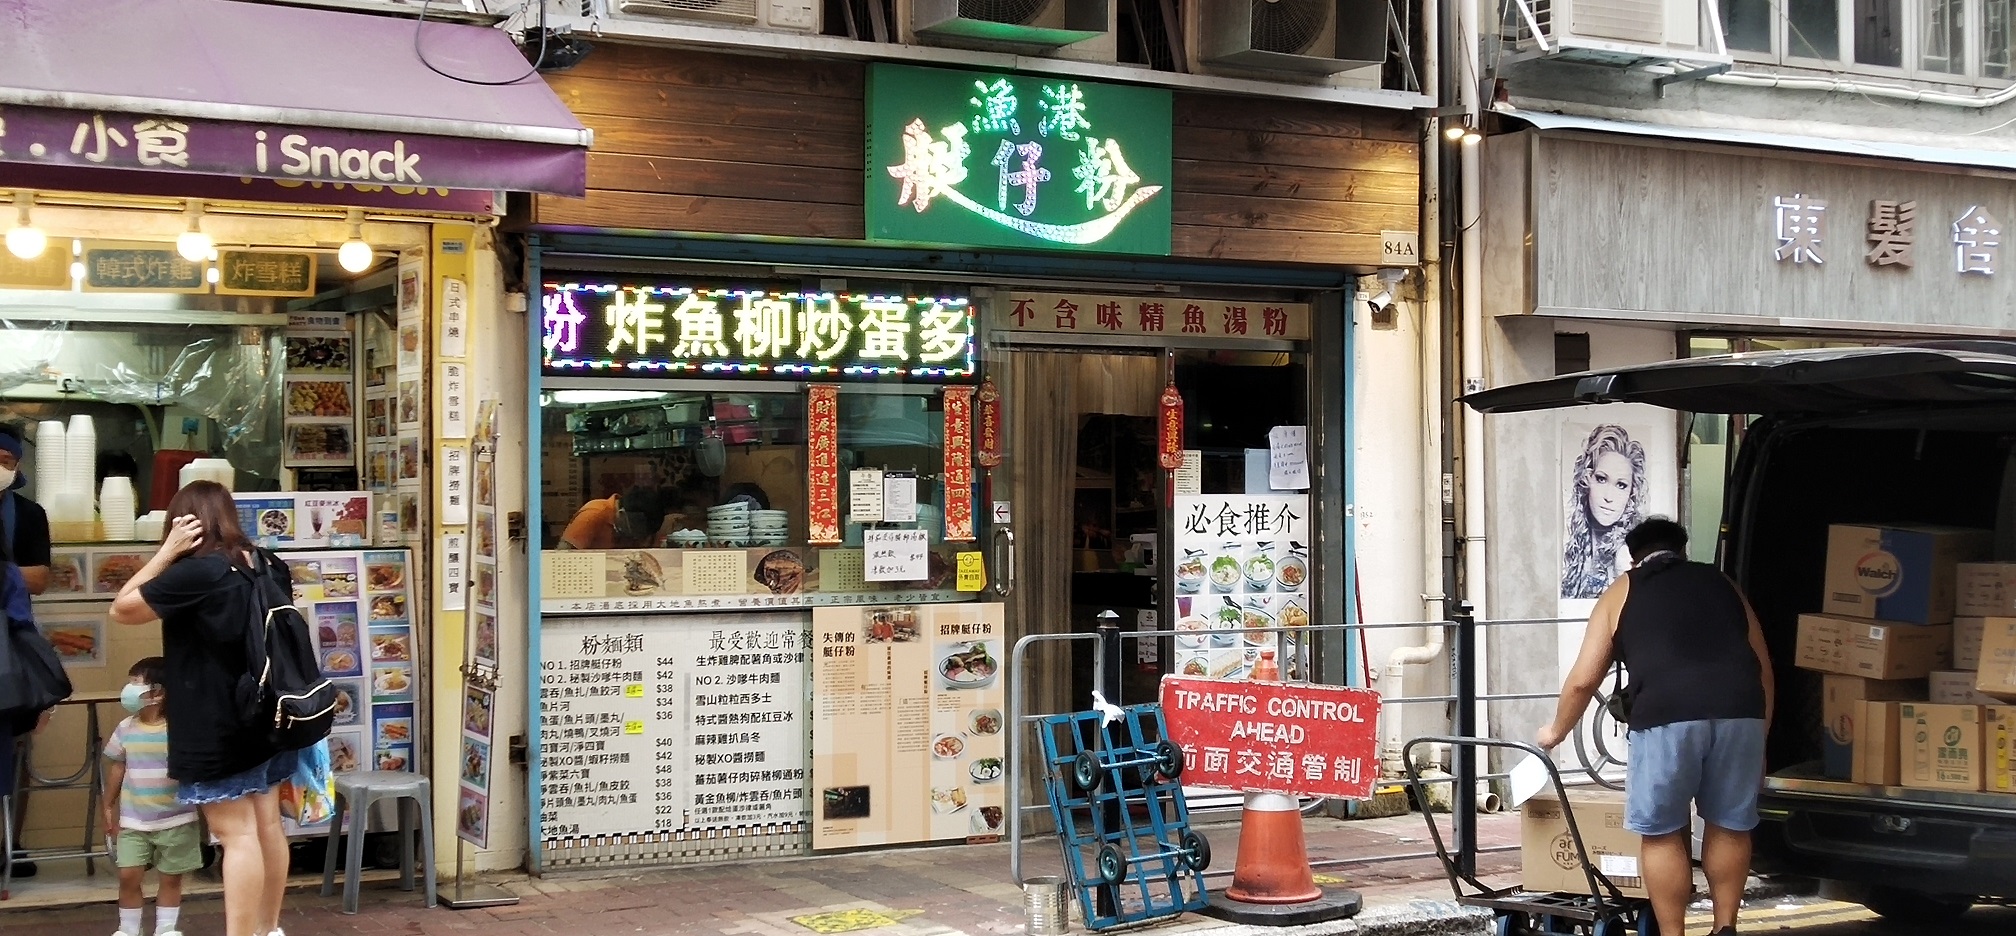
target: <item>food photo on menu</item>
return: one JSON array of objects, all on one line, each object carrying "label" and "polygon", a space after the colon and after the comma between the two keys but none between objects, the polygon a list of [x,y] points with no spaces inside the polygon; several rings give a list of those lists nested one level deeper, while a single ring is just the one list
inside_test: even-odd
[{"label": "food photo on menu", "polygon": [[364,701],[367,697],[362,690],[362,681],[355,679],[330,680],[336,695],[334,706],[334,723],[338,725],[346,725],[358,723],[364,709]]}]

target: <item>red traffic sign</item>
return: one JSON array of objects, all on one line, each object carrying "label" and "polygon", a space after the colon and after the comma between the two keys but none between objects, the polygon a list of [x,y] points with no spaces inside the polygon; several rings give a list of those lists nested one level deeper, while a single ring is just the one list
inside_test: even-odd
[{"label": "red traffic sign", "polygon": [[1161,700],[1170,739],[1184,752],[1183,785],[1306,796],[1364,799],[1372,797],[1378,770],[1377,726],[1381,703],[1378,693],[1360,688],[1245,681],[1166,677],[1161,685]]}]

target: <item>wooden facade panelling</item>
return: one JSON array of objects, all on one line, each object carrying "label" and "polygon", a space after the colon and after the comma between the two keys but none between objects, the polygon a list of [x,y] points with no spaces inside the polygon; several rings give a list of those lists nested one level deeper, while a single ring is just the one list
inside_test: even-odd
[{"label": "wooden facade panelling", "polygon": [[[596,135],[586,200],[538,195],[526,220],[536,226],[861,241],[864,236],[864,64],[779,59],[635,46],[603,46],[574,70],[549,77],[550,85]],[[1417,229],[1419,122],[1410,115],[1315,103],[1179,93],[1174,97],[1172,257],[1366,267],[1380,264],[1380,231]]]}]

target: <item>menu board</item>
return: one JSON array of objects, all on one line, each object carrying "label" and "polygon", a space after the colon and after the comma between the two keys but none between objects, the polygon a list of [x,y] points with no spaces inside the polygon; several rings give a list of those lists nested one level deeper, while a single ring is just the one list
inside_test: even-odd
[{"label": "menu board", "polygon": [[800,615],[734,614],[675,618],[631,616],[547,621],[541,629],[539,740],[540,835],[549,844],[576,838],[654,832],[693,832],[753,825],[802,823],[808,818],[804,716],[809,638]]},{"label": "menu board", "polygon": [[358,413],[353,344],[348,315],[329,313],[291,314],[284,338],[286,371],[283,416],[284,463],[290,467],[316,467],[355,466],[357,454],[352,441]]},{"label": "menu board", "polygon": [[863,582],[863,548],[826,547],[649,549],[608,551],[549,550],[542,553],[542,611],[548,614],[613,613],[810,607],[824,605],[858,605],[871,602],[906,603],[955,602],[967,598],[955,589],[956,544],[925,549],[920,562],[913,553],[905,574],[923,573],[923,577],[912,581]]},{"label": "menu board", "polygon": [[[409,550],[280,552],[289,567],[296,604],[312,628],[319,663],[337,690],[337,709],[329,740],[333,770],[339,773],[363,770],[415,771],[419,728],[415,713],[421,668],[420,649],[410,612],[409,587],[412,558]],[[326,828],[326,824],[299,827],[288,820],[289,835]]]},{"label": "menu board", "polygon": [[349,492],[269,492],[233,495],[242,529],[257,543],[270,549],[339,548],[364,546],[372,543],[371,517],[374,498],[367,491]]},{"label": "menu board", "polygon": [[[1175,497],[1174,565],[1176,628],[1174,675],[1210,678],[1252,678],[1254,667],[1269,655],[1282,680],[1306,676],[1302,642],[1289,635],[1254,628],[1307,626],[1311,621],[1308,582],[1309,505],[1306,494],[1274,496],[1196,495]],[[1181,633],[1210,630],[1236,630],[1228,634]]]},{"label": "menu board", "polygon": [[813,743],[814,849],[827,849],[997,836],[1003,828],[1005,758],[1004,683],[1000,676],[1007,652],[1003,604],[966,604],[820,609],[813,611],[814,675]]}]

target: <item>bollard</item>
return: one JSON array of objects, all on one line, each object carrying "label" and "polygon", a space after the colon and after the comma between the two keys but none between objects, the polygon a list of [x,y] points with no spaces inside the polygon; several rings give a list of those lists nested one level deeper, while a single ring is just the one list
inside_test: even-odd
[{"label": "bollard", "polygon": [[1030,936],[1064,936],[1069,930],[1068,887],[1064,877],[1040,876],[1028,879],[1024,884],[1026,933]]}]

